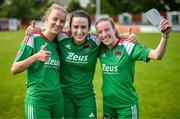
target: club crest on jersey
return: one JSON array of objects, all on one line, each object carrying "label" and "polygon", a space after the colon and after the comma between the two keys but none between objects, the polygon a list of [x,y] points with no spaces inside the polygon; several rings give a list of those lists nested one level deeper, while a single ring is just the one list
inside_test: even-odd
[{"label": "club crest on jersey", "polygon": [[121,50],[117,50],[117,52],[116,50],[114,55],[116,56],[120,56],[121,54]]},{"label": "club crest on jersey", "polygon": [[86,51],[90,49],[92,47],[88,44],[84,44],[84,46],[83,47],[85,51],[86,49]]}]

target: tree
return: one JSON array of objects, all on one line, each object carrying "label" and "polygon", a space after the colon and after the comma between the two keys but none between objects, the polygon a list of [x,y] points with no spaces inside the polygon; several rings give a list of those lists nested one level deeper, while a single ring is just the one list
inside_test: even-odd
[{"label": "tree", "polygon": [[155,8],[159,11],[179,11],[180,9],[180,3],[177,2],[177,0],[146,0],[101,0],[101,10],[103,14],[105,14],[116,15],[124,12],[135,13],[139,13],[148,11],[150,9]]},{"label": "tree", "polygon": [[1,5],[0,6],[0,17],[11,18],[17,18],[23,20],[31,20],[33,19],[38,20],[42,18],[43,13],[46,9],[48,7],[53,3],[51,2],[56,2],[59,0],[53,0],[49,1],[45,0],[5,0],[5,2]]},{"label": "tree", "polygon": [[96,10],[95,9],[95,3],[91,2],[87,5],[86,11],[90,14],[95,14]]},{"label": "tree", "polygon": [[79,9],[83,9],[80,5],[78,1],[76,0],[72,0],[69,4],[67,10],[69,13],[73,12],[75,10]]}]

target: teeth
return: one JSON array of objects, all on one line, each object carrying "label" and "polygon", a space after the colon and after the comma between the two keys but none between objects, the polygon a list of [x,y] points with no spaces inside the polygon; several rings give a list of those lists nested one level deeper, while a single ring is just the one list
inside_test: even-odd
[{"label": "teeth", "polygon": [[84,37],[82,36],[77,36],[78,39],[82,39]]}]

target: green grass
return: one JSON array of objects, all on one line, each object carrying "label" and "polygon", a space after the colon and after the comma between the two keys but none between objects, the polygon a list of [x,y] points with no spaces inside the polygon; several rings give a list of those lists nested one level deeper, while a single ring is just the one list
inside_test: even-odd
[{"label": "green grass", "polygon": [[[180,42],[179,37],[180,39],[180,33],[171,33],[170,38],[168,44],[167,51],[164,57],[161,61],[151,61],[148,63],[141,62],[137,62],[136,66],[135,83],[134,83],[139,96],[140,108],[140,118],[180,118],[180,57],[180,45],[179,47]],[[20,43],[23,39],[24,31],[17,31],[11,32],[7,31],[3,32],[1,30],[0,35],[0,118],[24,118],[24,106],[25,84],[26,82],[25,77],[25,73],[23,73],[13,76],[10,72],[11,65],[13,61],[17,51]],[[97,99],[98,113],[98,117],[101,117],[102,113],[101,88],[102,83],[100,66],[99,61],[96,68],[96,72],[94,81]],[[152,33],[142,34],[137,34],[140,42],[149,47],[155,48],[158,43],[160,38],[160,34]]]}]

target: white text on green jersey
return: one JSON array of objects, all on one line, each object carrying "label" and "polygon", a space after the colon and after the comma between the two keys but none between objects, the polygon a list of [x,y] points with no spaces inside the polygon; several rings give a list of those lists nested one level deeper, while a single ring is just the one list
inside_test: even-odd
[{"label": "white text on green jersey", "polygon": [[79,55],[72,52],[69,52],[67,58],[66,56],[66,61],[72,62],[83,63],[87,63],[88,57],[88,55]]},{"label": "white text on green jersey", "polygon": [[46,66],[51,67],[53,67],[56,68],[54,67],[59,68],[60,64],[60,61],[53,59],[50,57],[45,63]]},{"label": "white text on green jersey", "polygon": [[102,64],[102,69],[104,73],[118,73],[118,66],[113,66],[105,64]]}]

